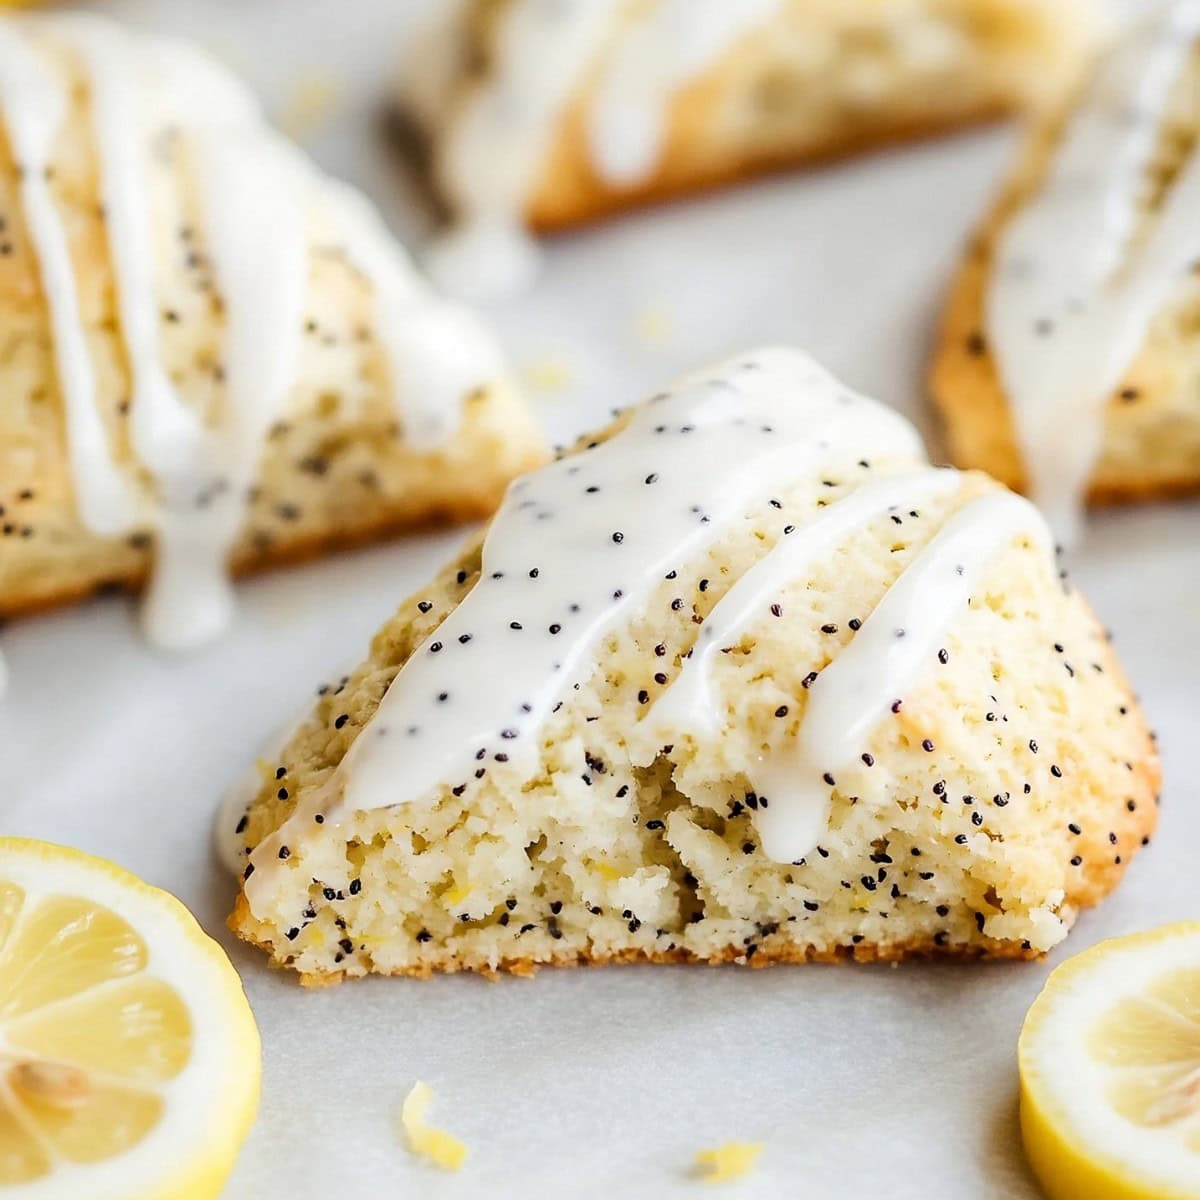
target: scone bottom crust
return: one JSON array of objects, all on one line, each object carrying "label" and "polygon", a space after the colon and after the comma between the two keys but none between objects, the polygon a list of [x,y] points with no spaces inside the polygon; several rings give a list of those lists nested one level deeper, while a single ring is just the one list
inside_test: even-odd
[{"label": "scone bottom crust", "polygon": [[[893,959],[915,954],[1031,958],[1058,944],[1079,912],[1110,891],[1154,828],[1160,771],[1152,740],[1102,629],[1056,566],[1035,512],[981,476],[929,469],[914,434],[896,414],[848,392],[801,354],[762,350],[685,378],[511,493],[490,532],[398,610],[359,669],[327,689],[284,747],[267,759],[232,833],[244,881],[231,927],[312,984],[371,973],[424,976],[438,970],[529,971],[542,964],[630,961],[780,962]],[[614,488],[622,464],[668,482],[650,511],[671,536],[676,501],[698,499],[693,538],[664,558],[630,518],[628,489]],[[560,518],[587,554],[648,554],[638,568],[621,574],[623,597],[593,608],[585,560],[562,556],[552,528]],[[515,678],[552,643],[569,666],[509,716],[506,664]],[[897,671],[904,650],[871,659],[900,596],[919,598],[896,638],[921,647],[909,676]],[[832,715],[853,733],[833,763],[804,738]],[[532,628],[576,584],[580,624]],[[954,537],[965,529],[989,544],[973,565]],[[549,510],[540,541],[521,526]],[[921,498],[910,506],[885,503],[892,489]],[[707,628],[717,628],[718,653],[701,654]],[[934,610],[973,569],[948,607],[944,621]],[[656,709],[677,725],[673,734],[656,727]],[[482,693],[455,705],[455,687]],[[493,734],[480,734],[490,701]],[[500,633],[524,647],[514,659]],[[659,447],[655,471],[641,456]]]}]

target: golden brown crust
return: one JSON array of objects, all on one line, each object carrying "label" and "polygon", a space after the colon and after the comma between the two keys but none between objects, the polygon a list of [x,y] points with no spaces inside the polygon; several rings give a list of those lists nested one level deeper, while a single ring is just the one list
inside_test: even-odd
[{"label": "golden brown crust", "polygon": [[[931,938],[884,944],[862,943],[823,949],[767,938],[750,955],[744,945],[729,945],[714,956],[701,957],[681,948],[654,952],[631,948],[609,954],[575,953],[555,955],[545,959],[507,958],[487,969],[463,963],[456,955],[432,964],[372,974],[428,980],[436,975],[472,971],[494,981],[501,973],[530,978],[544,967],[579,967],[645,964],[714,966],[735,965],[759,969],[777,965],[893,963],[915,958],[967,961],[992,960],[1039,960],[1046,955],[1010,941],[984,939],[971,943],[940,943]],[[244,895],[239,895],[227,926],[241,938],[270,952],[271,944],[258,942],[246,932],[254,926]],[[345,972],[310,972],[299,975],[299,983],[306,988],[332,987],[351,977]],[[284,964],[272,959],[271,966],[282,969]]]},{"label": "golden brown crust", "polygon": [[[421,529],[485,519],[495,511],[507,485],[507,478],[486,480],[475,488],[464,487],[458,495],[424,500],[418,496],[402,506],[386,505],[358,510],[355,519],[317,529],[302,529],[295,536],[275,538],[265,549],[242,543],[231,561],[231,573],[240,578],[268,569],[299,565],[334,552],[345,551]],[[149,553],[122,560],[117,569],[88,571],[58,580],[53,591],[16,590],[0,597],[0,618],[7,619],[36,614],[116,591],[137,592],[146,584],[152,567]],[[524,470],[540,465],[542,455],[530,452]]]},{"label": "golden brown crust", "polygon": [[[1027,482],[1012,418],[996,362],[984,338],[984,295],[990,273],[993,243],[1007,221],[1007,204],[991,215],[983,232],[960,267],[951,288],[929,374],[929,390],[938,414],[950,461],[959,467],[984,470],[1015,490],[1026,491]],[[1144,463],[1140,474],[1097,474],[1088,485],[1086,500],[1089,505],[1140,503],[1200,495],[1200,472],[1172,467],[1156,470],[1153,463]],[[1108,410],[1120,411],[1122,393],[1135,384],[1123,382],[1116,390]]]},{"label": "golden brown crust", "polygon": [[867,152],[952,132],[1003,118],[1011,112],[1011,105],[993,100],[918,119],[895,119],[886,114],[873,126],[830,138],[822,144],[797,150],[749,152],[739,157],[690,163],[668,149],[653,176],[632,187],[618,188],[602,178],[588,159],[582,126],[584,117],[578,106],[565,123],[556,154],[544,174],[525,216],[535,233],[552,233],[655,205],[800,167],[830,164]]}]

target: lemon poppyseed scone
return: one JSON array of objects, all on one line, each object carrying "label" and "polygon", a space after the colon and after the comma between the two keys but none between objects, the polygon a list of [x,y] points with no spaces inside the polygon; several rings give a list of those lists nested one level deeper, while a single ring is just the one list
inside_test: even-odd
[{"label": "lemon poppyseed scone", "polygon": [[1200,280],[1195,269],[1200,250],[1195,213],[1200,200],[1200,159],[1194,151],[1200,128],[1200,4],[1188,2],[1151,6],[1103,60],[1071,105],[1049,114],[1036,126],[1005,192],[971,248],[954,284],[931,377],[954,462],[986,470],[1012,486],[1030,491],[1069,535],[1082,501],[1115,502],[1196,490],[1200,483]]},{"label": "lemon poppyseed scone", "polygon": [[194,642],[214,631],[229,608],[226,566],[246,570],[442,517],[477,517],[492,511],[510,477],[542,460],[541,440],[507,381],[493,340],[467,313],[436,298],[360,194],[321,175],[264,122],[253,99],[224,69],[184,45],[122,30],[105,20],[77,14],[0,19],[0,439],[0,618],[113,587],[149,583],[145,625],[164,644]]},{"label": "lemon poppyseed scone", "polygon": [[407,602],[376,637],[368,661],[322,696],[219,831],[243,881],[232,928],[312,984],[372,972],[426,976],[434,970],[527,971],[538,965],[635,960],[769,963],[924,954],[1035,956],[1061,941],[1079,911],[1111,890],[1154,826],[1159,769],[1151,738],[1100,625],[1059,573],[1044,525],[1033,506],[981,475],[929,467],[913,429],[895,412],[850,393],[802,353],[779,349],[753,353],[683,379],[556,463],[515,482],[488,533]]},{"label": "lemon poppyseed scone", "polygon": [[529,243],[517,235],[522,225],[543,230],[571,225],[622,208],[785,165],[842,154],[874,144],[957,126],[1012,110],[1068,81],[1092,44],[1098,24],[1094,0],[758,0],[698,4],[693,0],[553,0],[476,0],[432,29],[405,66],[400,100],[430,145],[434,183],[458,226],[429,260],[437,275],[460,289],[486,291],[517,285],[531,267]]}]

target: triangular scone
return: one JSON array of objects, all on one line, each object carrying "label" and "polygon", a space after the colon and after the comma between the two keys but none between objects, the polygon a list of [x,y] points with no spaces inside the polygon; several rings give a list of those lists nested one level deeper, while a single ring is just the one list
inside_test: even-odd
[{"label": "triangular scone", "polygon": [[161,642],[190,642],[212,633],[229,606],[226,563],[238,571],[303,556],[434,519],[487,515],[513,475],[543,460],[542,442],[508,382],[494,341],[469,314],[436,298],[361,194],[321,174],[265,122],[254,99],[224,68],[182,44],[132,32],[90,15],[0,19],[0,452],[0,617],[151,579],[146,624]]},{"label": "triangular scone", "polygon": [[803,354],[779,348],[746,355],[683,379],[556,463],[514,483],[481,548],[478,538],[376,636],[368,661],[323,697],[285,746],[264,765],[261,786],[223,832],[249,854],[232,928],[313,983],[372,972],[423,975],[435,970],[526,971],[537,965],[633,960],[766,962],[921,954],[1035,956],[1062,940],[1079,910],[1109,892],[1154,826],[1159,768],[1151,738],[1101,627],[1060,574],[1037,510],[984,476],[928,467],[915,432],[896,412],[850,393]]},{"label": "triangular scone", "polygon": [[1014,110],[1069,81],[1094,41],[1098,8],[1091,0],[742,0],[699,4],[692,0],[566,0],[471,0],[429,31],[405,65],[399,100],[429,142],[434,183],[460,230],[435,257],[439,271],[469,287],[489,288],[486,264],[505,275],[526,257],[512,235],[523,226],[544,230],[576,224],[620,209],[787,165],[846,154],[871,145],[938,131]]},{"label": "triangular scone", "polygon": [[1200,277],[1196,272],[1200,241],[1195,213],[1200,202],[1200,156],[1195,149],[1200,127],[1200,9],[1194,4],[1151,5],[1105,56],[1072,105],[1047,114],[1033,129],[1013,177],[962,265],[951,295],[932,372],[932,391],[944,420],[953,460],[963,467],[979,467],[1035,496],[1068,534],[1083,500],[1118,502],[1193,491],[1200,487]]}]

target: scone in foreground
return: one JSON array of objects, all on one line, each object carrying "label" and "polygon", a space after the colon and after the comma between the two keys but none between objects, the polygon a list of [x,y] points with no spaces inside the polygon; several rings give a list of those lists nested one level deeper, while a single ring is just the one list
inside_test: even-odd
[{"label": "scone in foreground", "polygon": [[528,971],[539,965],[639,960],[761,963],[924,954],[1033,956],[1064,938],[1078,911],[1109,892],[1154,826],[1159,767],[1150,736],[1101,627],[1057,569],[1044,525],[1034,508],[981,475],[929,468],[914,430],[895,412],[848,392],[803,354],[780,348],[747,355],[683,379],[552,465],[515,482],[488,533],[406,603],[375,638],[368,661],[321,696],[225,832],[242,856],[243,885],[231,926],[311,984],[374,972],[424,976],[435,970]]},{"label": "scone in foreground", "polygon": [[467,289],[492,290],[522,275],[520,242],[512,236],[523,224],[540,231],[568,226],[637,204],[752,175],[767,169],[850,153],[872,145],[956,127],[1017,109],[1070,81],[1095,39],[1098,8],[1089,0],[732,0],[698,4],[691,0],[655,0],[633,5],[617,0],[473,0],[434,29],[405,64],[400,101],[428,139],[434,183],[460,230],[436,252],[437,274]]},{"label": "scone in foreground", "polygon": [[60,603],[103,588],[151,583],[145,621],[152,636],[169,645],[197,641],[215,631],[229,610],[226,564],[240,572],[436,519],[489,514],[511,476],[543,460],[539,437],[506,380],[497,348],[469,314],[434,297],[361,195],[319,173],[265,123],[253,98],[220,66],[184,45],[128,31],[92,15],[0,18],[0,312],[5,332],[0,366],[0,618]]},{"label": "scone in foreground", "polygon": [[1070,537],[1083,501],[1119,502],[1194,491],[1200,486],[1200,278],[1197,274],[1200,158],[1195,149],[1200,127],[1200,6],[1193,0],[1146,6],[1070,105],[1049,113],[1035,126],[1009,184],[970,250],[954,285],[932,374],[932,385],[955,463],[986,470],[1011,486],[1027,490],[1049,511],[1061,533]]}]

